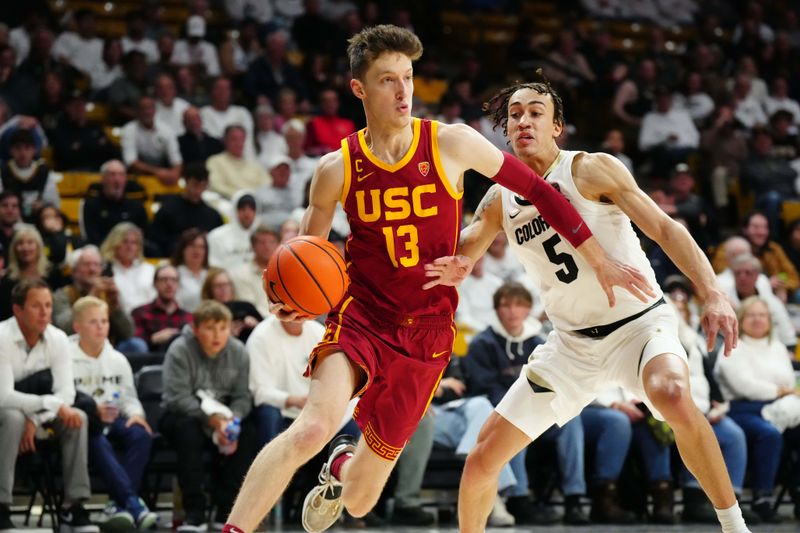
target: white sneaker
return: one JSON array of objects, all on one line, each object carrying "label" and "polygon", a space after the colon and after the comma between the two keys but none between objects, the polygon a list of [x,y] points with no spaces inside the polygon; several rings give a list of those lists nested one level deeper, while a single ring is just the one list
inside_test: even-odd
[{"label": "white sneaker", "polygon": [[500,495],[497,496],[490,515],[489,514],[487,525],[490,527],[511,527],[515,525],[515,517],[509,513]]},{"label": "white sneaker", "polygon": [[307,533],[319,533],[328,529],[340,518],[344,509],[341,499],[342,485],[331,473],[330,466],[336,458],[345,453],[354,453],[356,440],[350,435],[341,435],[333,440],[329,447],[329,459],[323,466],[319,475],[319,484],[310,491],[304,501],[302,512],[302,524]]}]

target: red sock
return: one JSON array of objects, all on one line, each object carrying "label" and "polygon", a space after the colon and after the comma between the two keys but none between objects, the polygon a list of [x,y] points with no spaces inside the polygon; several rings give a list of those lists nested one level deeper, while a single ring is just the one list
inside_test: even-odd
[{"label": "red sock", "polygon": [[341,469],[345,462],[352,458],[353,454],[349,452],[340,455],[334,459],[331,465],[330,470],[333,477],[340,481],[341,481],[340,475]]},{"label": "red sock", "polygon": [[222,533],[244,533],[242,529],[237,527],[237,526],[227,523],[223,526],[222,531]]}]

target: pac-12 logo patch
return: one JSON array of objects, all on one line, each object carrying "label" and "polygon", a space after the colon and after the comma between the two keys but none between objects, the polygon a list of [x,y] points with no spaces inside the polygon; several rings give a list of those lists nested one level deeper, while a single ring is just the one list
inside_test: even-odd
[{"label": "pac-12 logo patch", "polygon": [[429,172],[430,168],[430,163],[426,161],[425,161],[418,163],[418,168],[420,172],[423,176],[427,176]]}]

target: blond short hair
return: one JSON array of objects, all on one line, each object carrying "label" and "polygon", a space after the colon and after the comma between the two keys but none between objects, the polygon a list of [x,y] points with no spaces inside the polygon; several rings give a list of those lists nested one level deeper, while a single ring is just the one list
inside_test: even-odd
[{"label": "blond short hair", "polygon": [[228,323],[232,322],[232,314],[228,307],[221,303],[214,300],[204,300],[201,303],[193,313],[193,323],[195,327],[197,327],[206,322],[218,322],[222,321]]},{"label": "blond short hair", "polygon": [[73,321],[80,320],[85,312],[90,309],[99,307],[104,309],[108,313],[108,306],[106,302],[94,296],[85,296],[80,298],[74,303],[72,308],[73,316]]}]

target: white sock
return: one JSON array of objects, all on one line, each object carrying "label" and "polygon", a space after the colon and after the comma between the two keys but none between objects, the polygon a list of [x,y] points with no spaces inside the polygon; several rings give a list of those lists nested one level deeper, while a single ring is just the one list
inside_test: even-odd
[{"label": "white sock", "polygon": [[719,521],[722,527],[722,533],[750,533],[750,531],[747,527],[743,518],[738,502],[726,509],[715,509]]}]

